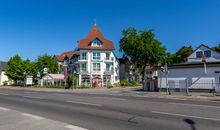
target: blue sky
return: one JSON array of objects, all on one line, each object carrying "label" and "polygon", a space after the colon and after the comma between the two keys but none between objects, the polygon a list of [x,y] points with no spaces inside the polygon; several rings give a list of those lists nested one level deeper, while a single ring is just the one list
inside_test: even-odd
[{"label": "blue sky", "polygon": [[77,40],[84,38],[92,27],[94,23],[93,19],[97,19],[97,24],[107,39],[113,40],[116,48],[115,54],[120,58],[121,54],[118,50],[119,48],[119,41],[121,37],[121,31],[126,28],[130,27],[134,27],[140,30],[143,29],[154,29],[156,36],[166,47],[168,51],[172,53],[178,50],[183,45],[192,45],[194,48],[198,46],[202,43],[206,44],[212,47],[218,45],[220,42],[220,0],[105,0],[25,0],[0,0],[0,60],[8,60],[12,55],[19,54],[24,59],[28,58],[32,60],[36,59],[38,55],[49,54],[59,54],[65,51],[72,50],[77,47]]}]

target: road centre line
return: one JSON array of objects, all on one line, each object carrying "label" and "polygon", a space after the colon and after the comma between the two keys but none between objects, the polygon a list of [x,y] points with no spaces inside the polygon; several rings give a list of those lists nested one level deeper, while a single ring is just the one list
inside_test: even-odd
[{"label": "road centre line", "polygon": [[84,102],[72,101],[67,101],[65,102],[72,103],[81,104],[86,105],[97,106],[101,107],[99,106],[103,106],[101,104],[89,103]]},{"label": "road centre line", "polygon": [[40,99],[44,99],[42,97],[38,97],[28,96],[24,96],[23,97],[27,98]]},{"label": "road centre line", "polygon": [[11,110],[10,109],[2,107],[0,107],[0,110],[7,111]]},{"label": "road centre line", "polygon": [[173,116],[177,116],[190,118],[194,118],[206,120],[219,121],[220,121],[220,119],[214,118],[203,117],[197,116],[188,115],[182,114],[172,113],[157,111],[152,111],[152,113],[159,114],[168,115]]},{"label": "road centre line", "polygon": [[220,106],[214,106],[206,105],[192,104],[180,103],[176,103],[172,102],[168,104],[176,105],[189,106],[203,107],[216,108],[220,108]]},{"label": "road centre line", "polygon": [[39,116],[27,113],[21,113],[21,115],[29,117],[34,119],[41,120],[45,118],[40,116]]},{"label": "road centre line", "polygon": [[64,127],[72,130],[90,130],[85,128],[84,128],[73,125],[67,125]]}]

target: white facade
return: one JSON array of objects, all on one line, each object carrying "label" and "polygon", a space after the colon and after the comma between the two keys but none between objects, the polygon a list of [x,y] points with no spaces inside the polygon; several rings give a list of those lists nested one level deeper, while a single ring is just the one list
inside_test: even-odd
[{"label": "white facade", "polygon": [[[165,72],[158,71],[158,87],[161,88],[173,88],[186,89],[187,86],[190,89],[213,89],[217,91],[220,91],[220,55],[219,53],[214,51],[208,47],[202,44],[188,57],[188,62],[186,63],[173,65],[169,65],[168,68],[168,72],[167,76]],[[206,62],[202,62],[203,58],[204,58]]]},{"label": "white facade", "polygon": [[4,71],[0,71],[0,86],[2,86],[4,82],[5,81],[9,81],[8,76],[6,76]]},{"label": "white facade", "polygon": [[[186,84],[188,84],[188,87],[190,89],[214,89],[219,92],[220,88],[220,67],[208,66],[207,65],[207,69],[206,73],[205,73],[203,65],[200,65],[200,67],[182,68],[168,69],[168,85],[169,87],[173,87],[174,84],[175,86],[175,88],[185,88],[187,87]],[[161,88],[166,88],[166,74],[162,72],[159,72],[158,83],[158,87]]]},{"label": "white facade", "polygon": [[[98,50],[79,50],[79,55],[80,55],[77,62],[79,66],[79,85],[84,84],[88,84],[90,83],[90,79],[94,80],[97,77],[99,77],[102,83],[102,85],[108,83],[112,84],[120,82],[119,81],[119,66],[118,61],[113,52],[112,51]],[[86,79],[87,81],[84,80]],[[98,57],[97,55],[98,53]],[[99,55],[100,53],[100,57]]]}]

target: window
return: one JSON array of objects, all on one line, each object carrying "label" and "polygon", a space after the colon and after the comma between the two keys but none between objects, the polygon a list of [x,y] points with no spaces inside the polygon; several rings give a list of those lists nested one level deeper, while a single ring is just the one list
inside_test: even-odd
[{"label": "window", "polygon": [[109,60],[110,58],[110,53],[106,53],[106,60]]},{"label": "window", "polygon": [[206,50],[205,52],[204,50],[204,55],[207,57],[211,57],[211,51],[210,50]]},{"label": "window", "polygon": [[106,71],[110,71],[110,64],[106,64]]},{"label": "window", "polygon": [[100,71],[100,63],[93,63],[93,71]]},{"label": "window", "polygon": [[202,56],[202,51],[198,51],[197,53],[196,51],[196,56],[197,58],[201,58]]},{"label": "window", "polygon": [[85,52],[81,54],[81,56],[82,60],[86,60],[87,58],[87,53]]},{"label": "window", "polygon": [[86,72],[87,71],[87,67],[86,64],[82,64],[81,72],[82,70],[82,72]]},{"label": "window", "polygon": [[92,46],[101,46],[101,42],[97,39],[96,39],[92,41]]},{"label": "window", "polygon": [[100,60],[100,52],[93,52],[93,60]]}]

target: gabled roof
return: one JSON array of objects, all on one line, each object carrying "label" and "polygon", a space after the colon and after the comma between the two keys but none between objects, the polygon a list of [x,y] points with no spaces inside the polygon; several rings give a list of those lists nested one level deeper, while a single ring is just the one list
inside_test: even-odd
[{"label": "gabled roof", "polygon": [[0,71],[5,71],[7,67],[7,62],[1,61],[0,62]]},{"label": "gabled roof", "polygon": [[[105,39],[105,38],[99,29],[95,24],[92,29],[91,29],[89,33],[85,38],[78,41],[78,49],[90,49],[105,50],[113,50],[115,49],[114,46],[113,42],[109,40]],[[102,46],[101,47],[97,47],[91,46],[91,41],[95,39],[96,38],[97,38],[102,42]]]},{"label": "gabled roof", "polygon": [[197,51],[197,50],[203,46],[215,52],[220,54],[220,53],[216,51],[208,46],[204,44],[202,44],[196,48],[193,52],[192,54]]},{"label": "gabled roof", "polygon": [[63,53],[59,55],[55,55],[55,58],[58,59],[56,60],[61,62],[65,59],[64,58],[68,57],[66,58],[71,59],[75,52],[76,51],[70,51],[66,52],[63,52]]}]

